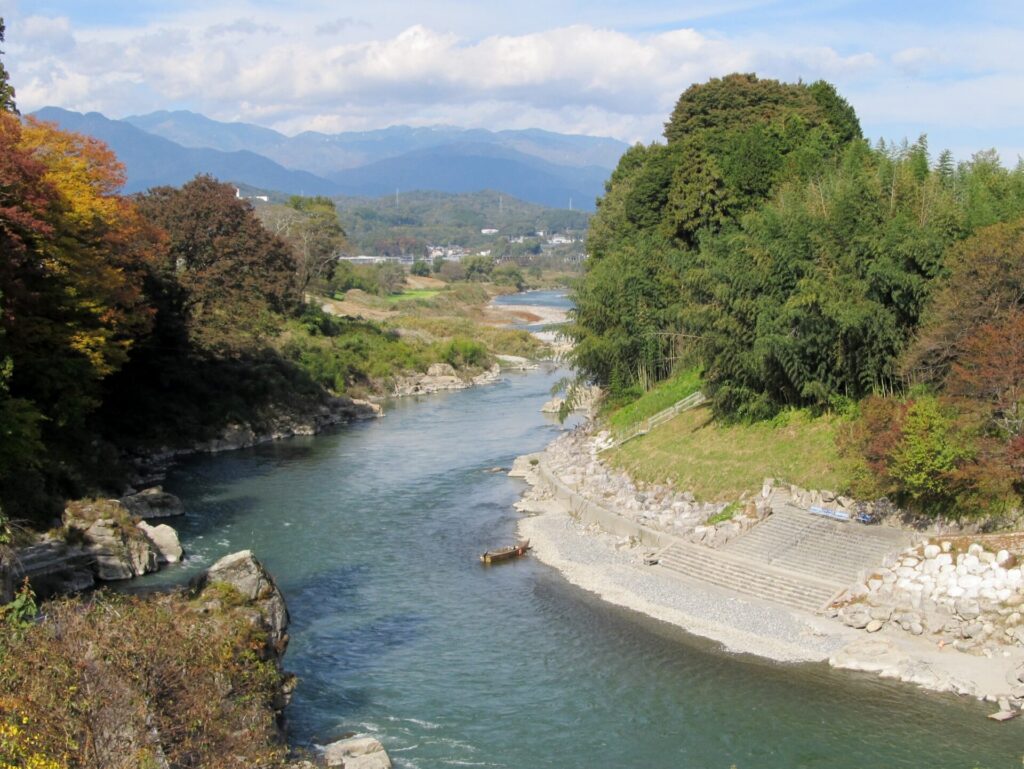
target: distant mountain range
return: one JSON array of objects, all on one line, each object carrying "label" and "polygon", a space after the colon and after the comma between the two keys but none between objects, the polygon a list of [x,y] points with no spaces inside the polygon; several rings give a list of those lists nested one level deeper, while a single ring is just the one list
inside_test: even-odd
[{"label": "distant mountain range", "polygon": [[530,130],[496,132],[445,127],[415,128],[400,126],[375,131],[332,134],[306,132],[293,137],[259,126],[243,123],[223,123],[189,111],[160,112],[114,120],[94,112],[83,114],[49,106],[33,115],[105,141],[117,154],[127,169],[126,193],[140,191],[156,185],[180,185],[200,172],[249,187],[292,194],[348,195],[373,197],[417,190],[457,193],[493,190],[551,207],[593,211],[595,199],[603,193],[603,183],[628,145],[613,139]]}]

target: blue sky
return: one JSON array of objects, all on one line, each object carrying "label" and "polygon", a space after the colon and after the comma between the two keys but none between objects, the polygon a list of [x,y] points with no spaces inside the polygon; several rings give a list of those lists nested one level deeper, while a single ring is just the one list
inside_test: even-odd
[{"label": "blue sky", "polygon": [[315,0],[222,2],[218,0],[0,0],[0,13],[7,22],[6,58],[23,111],[51,104],[77,110],[97,110],[114,117],[160,109],[188,108],[221,120],[243,120],[290,132],[359,130],[397,124],[446,124],[497,129],[532,127],[616,137],[628,141],[655,141],[678,95],[692,83],[739,70],[787,80],[830,80],[855,107],[869,136],[896,139],[927,133],[933,150],[949,147],[964,160],[975,150],[994,146],[1009,165],[1024,153],[1024,60],[1024,17],[1019,2],[884,2],[732,0],[687,2],[594,0],[493,2],[377,0],[373,3]]}]

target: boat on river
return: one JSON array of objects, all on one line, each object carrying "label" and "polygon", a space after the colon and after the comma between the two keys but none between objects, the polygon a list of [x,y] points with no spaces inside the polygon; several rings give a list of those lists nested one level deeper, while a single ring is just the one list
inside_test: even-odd
[{"label": "boat on river", "polygon": [[509,560],[523,556],[530,548],[529,540],[525,540],[512,545],[486,551],[479,556],[482,563],[487,564]]}]

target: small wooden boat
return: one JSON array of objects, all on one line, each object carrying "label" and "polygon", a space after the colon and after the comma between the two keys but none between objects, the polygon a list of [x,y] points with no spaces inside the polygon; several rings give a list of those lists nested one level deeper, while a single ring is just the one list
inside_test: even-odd
[{"label": "small wooden boat", "polygon": [[529,540],[525,540],[513,545],[485,551],[480,557],[481,563],[488,564],[509,560],[523,556],[530,548]]}]

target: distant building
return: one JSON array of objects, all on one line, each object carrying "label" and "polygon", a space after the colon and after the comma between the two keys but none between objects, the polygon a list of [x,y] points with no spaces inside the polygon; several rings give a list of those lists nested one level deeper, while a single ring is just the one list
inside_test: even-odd
[{"label": "distant building", "polygon": [[493,235],[498,234],[499,230],[495,228],[483,228],[480,232],[484,235]]},{"label": "distant building", "polygon": [[264,202],[269,202],[269,196],[265,195],[260,195],[242,196],[240,189],[236,186],[236,198],[246,200],[258,200]]},{"label": "distant building", "polygon": [[356,256],[341,256],[340,260],[345,261],[353,265],[369,265],[380,264],[390,262],[404,264],[411,264],[415,261],[415,257],[411,255],[393,256],[371,255],[358,255]]}]

